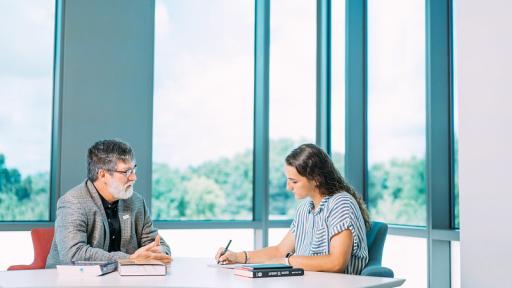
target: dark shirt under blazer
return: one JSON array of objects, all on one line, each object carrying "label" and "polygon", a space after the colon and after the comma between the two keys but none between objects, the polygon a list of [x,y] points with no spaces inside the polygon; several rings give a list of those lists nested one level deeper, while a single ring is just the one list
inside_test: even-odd
[{"label": "dark shirt under blazer", "polygon": [[[107,252],[109,248],[109,227],[104,209],[100,198],[93,184],[88,180],[73,188],[59,199],[57,205],[57,217],[55,223],[55,234],[52,244],[51,250],[47,259],[46,268],[52,268],[60,264],[68,264],[72,261],[84,260],[89,261],[109,261],[127,258],[139,248],[153,242],[157,235],[157,229],[153,226],[150,215],[143,198],[135,192],[129,199],[119,200],[118,207],[118,213],[121,224],[121,243],[119,252]],[[161,246],[165,254],[170,255],[170,249],[166,242],[161,238]]]},{"label": "dark shirt under blazer", "polygon": [[119,200],[110,203],[98,192],[100,198],[108,221],[109,228],[109,232],[110,238],[108,252],[120,251],[120,245],[121,233],[120,220],[118,214],[118,206]]}]

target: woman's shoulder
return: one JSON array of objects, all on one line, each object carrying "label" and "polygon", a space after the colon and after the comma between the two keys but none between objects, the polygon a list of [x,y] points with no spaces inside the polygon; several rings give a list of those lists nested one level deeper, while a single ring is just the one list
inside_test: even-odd
[{"label": "woman's shoulder", "polygon": [[344,191],[341,191],[331,196],[330,201],[333,204],[339,204],[341,205],[346,204],[350,204],[357,203],[352,195]]},{"label": "woman's shoulder", "polygon": [[331,196],[329,200],[329,210],[334,211],[343,211],[354,210],[358,209],[358,205],[356,201],[353,196],[348,193],[344,191],[342,191]]}]

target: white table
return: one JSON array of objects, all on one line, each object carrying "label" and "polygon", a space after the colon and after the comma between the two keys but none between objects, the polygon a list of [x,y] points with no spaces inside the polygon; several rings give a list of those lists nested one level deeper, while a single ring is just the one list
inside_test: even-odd
[{"label": "white table", "polygon": [[397,287],[403,284],[405,280],[403,279],[357,276],[333,273],[310,272],[306,271],[304,276],[265,278],[254,279],[233,275],[234,271],[230,269],[209,267],[208,264],[214,263],[212,258],[176,258],[168,268],[167,276],[120,276],[117,271],[103,276],[75,278],[58,275],[56,269],[29,270],[0,272],[0,287],[48,287],[63,286],[67,287],[78,286],[97,287],[101,286],[108,287],[126,287],[130,286],[135,287],[269,287],[290,288],[313,287],[319,288],[338,287]]}]

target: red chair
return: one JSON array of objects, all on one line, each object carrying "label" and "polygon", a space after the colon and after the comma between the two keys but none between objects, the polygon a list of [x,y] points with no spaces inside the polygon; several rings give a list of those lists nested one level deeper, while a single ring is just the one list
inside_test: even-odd
[{"label": "red chair", "polygon": [[34,252],[34,259],[32,264],[28,265],[15,265],[11,266],[7,269],[8,271],[15,270],[23,270],[44,269],[46,265],[46,261],[50,251],[54,235],[54,228],[52,227],[50,228],[35,228],[31,230],[31,235],[33,244]]}]

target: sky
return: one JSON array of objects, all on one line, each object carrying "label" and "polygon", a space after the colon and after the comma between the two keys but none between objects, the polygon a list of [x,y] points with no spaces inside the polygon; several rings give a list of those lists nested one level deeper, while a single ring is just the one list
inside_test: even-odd
[{"label": "sky", "polygon": [[253,81],[254,17],[253,8],[250,1],[156,1],[154,116],[153,133],[153,153],[154,161],[167,163],[175,167],[183,168],[189,165],[194,165],[223,156],[227,157],[251,147],[253,142]]},{"label": "sky", "polygon": [[425,125],[426,110],[425,49],[425,5],[423,1],[400,0],[390,1],[369,0],[368,5],[368,159],[370,164],[384,161],[394,158],[402,159],[414,156],[423,158],[425,153],[426,130]]},{"label": "sky", "polygon": [[269,102],[269,131],[271,139],[287,138],[296,139],[305,139],[311,142],[315,142],[316,101],[316,1],[306,0],[295,1],[291,0],[271,1],[270,20],[270,25]]},{"label": "sky", "polygon": [[[203,1],[156,0],[155,40],[154,161],[182,168],[242,152],[253,146],[254,1],[225,0]],[[425,121],[424,8],[423,1],[398,0],[389,2],[370,0],[368,5],[369,131],[369,163],[386,161],[393,158],[423,157],[425,149]],[[6,154],[8,167],[16,167],[26,174],[49,170],[50,164],[54,11],[54,1],[48,0],[0,1],[0,21],[10,25],[0,25],[0,130],[0,153]],[[270,139],[286,138],[314,140],[315,118],[316,1],[308,0],[271,0],[270,93]],[[344,152],[344,1],[333,1],[332,55],[333,147],[335,151]]]},{"label": "sky", "polygon": [[344,140],[345,130],[345,53],[345,1],[336,0],[331,2],[331,19],[332,23],[331,32],[331,58],[332,62],[331,67],[331,117],[332,151],[344,154],[345,150],[345,144]]},{"label": "sky", "polygon": [[0,0],[0,130],[0,154],[6,155],[6,165],[10,168],[17,168],[25,174],[49,171],[50,165],[53,64],[55,1],[49,0],[30,0],[16,1]]}]

